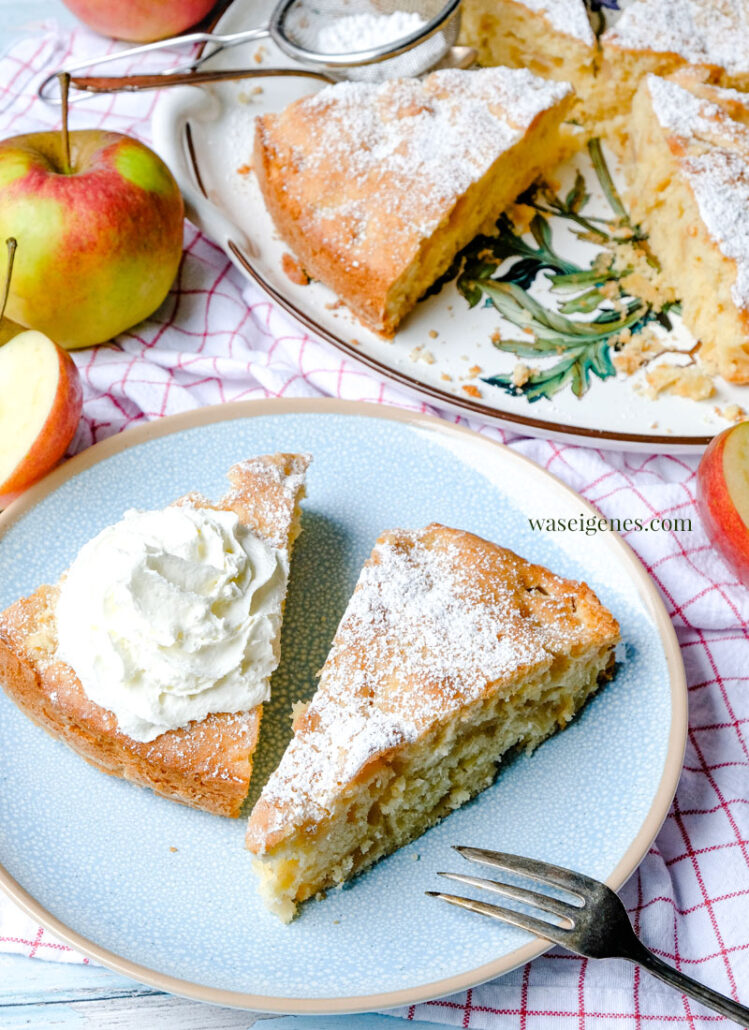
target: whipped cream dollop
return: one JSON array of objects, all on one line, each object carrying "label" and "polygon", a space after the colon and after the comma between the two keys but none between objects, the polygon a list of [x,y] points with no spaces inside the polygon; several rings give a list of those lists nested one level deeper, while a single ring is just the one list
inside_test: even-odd
[{"label": "whipped cream dollop", "polygon": [[115,714],[120,731],[142,743],[215,712],[236,712],[250,709],[269,699],[269,678],[278,663],[281,610],[288,578],[288,552],[272,547],[241,523],[233,512],[177,504],[158,511],[131,510],[84,545],[62,581],[56,611],[58,637],[57,656],[73,668],[90,700]]}]

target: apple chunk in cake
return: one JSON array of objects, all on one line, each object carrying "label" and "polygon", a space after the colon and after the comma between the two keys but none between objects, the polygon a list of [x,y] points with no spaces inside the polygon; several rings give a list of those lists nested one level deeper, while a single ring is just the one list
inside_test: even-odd
[{"label": "apple chunk in cake", "polygon": [[632,216],[645,227],[666,279],[681,299],[685,325],[701,343],[700,358],[731,382],[749,384],[749,97],[741,93],[704,84],[690,84],[689,90],[676,81],[648,75],[636,94],[630,125],[630,148],[625,167],[630,188],[628,197]]},{"label": "apple chunk in cake", "polygon": [[339,83],[293,103],[282,112],[257,118],[253,165],[267,206],[278,230],[299,259],[306,273],[331,287],[364,324],[387,337],[430,286],[448,269],[455,255],[482,230],[491,231],[499,214],[542,172],[556,165],[563,147],[557,129],[574,97],[569,84],[542,80],[524,69],[493,68],[469,71],[441,70],[420,79],[397,79],[381,84]]},{"label": "apple chunk in cake", "polygon": [[391,531],[380,536],[343,617],[311,703],[295,720],[295,734],[280,764],[265,787],[248,821],[247,846],[255,855],[264,899],[283,920],[291,919],[299,902],[356,874],[408,842],[493,782],[501,757],[511,748],[531,749],[570,721],[586,700],[612,672],[619,625],[586,585],[566,580],[470,533],[433,524],[421,531]]}]

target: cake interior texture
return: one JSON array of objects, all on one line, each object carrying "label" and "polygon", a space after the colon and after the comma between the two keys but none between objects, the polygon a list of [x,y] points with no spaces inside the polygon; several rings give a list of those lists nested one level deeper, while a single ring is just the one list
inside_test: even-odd
[{"label": "cake interior texture", "polygon": [[279,114],[257,118],[254,165],[263,194],[278,231],[298,257],[306,273],[331,287],[366,326],[388,337],[426,291],[449,267],[457,252],[482,231],[491,230],[499,214],[540,174],[553,168],[567,146],[558,129],[574,97],[568,84],[547,82],[522,69],[492,68],[471,71],[441,70],[421,80],[399,78],[378,86],[343,82],[294,103]]},{"label": "cake interior texture", "polygon": [[247,835],[266,904],[285,921],[293,917],[298,903],[348,879],[416,837],[492,783],[503,756],[516,749],[530,751],[569,722],[598,687],[613,674],[618,625],[585,584],[572,583],[468,533],[434,525],[422,531],[384,533],[372,554],[341,624],[312,702],[295,720],[295,736],[252,813]]},{"label": "cake interior texture", "polygon": [[689,82],[689,90],[678,82],[649,75],[639,86],[632,109],[629,150],[625,152],[625,171],[629,185],[627,198],[631,214],[646,230],[665,277],[681,299],[684,323],[701,344],[700,359],[731,382],[749,384],[749,127],[749,105],[746,96],[733,91]]},{"label": "cake interior texture", "polygon": [[479,62],[485,66],[500,65],[517,68],[525,67],[541,77],[570,82],[580,98],[585,98],[592,89],[597,53],[597,48],[583,0],[564,0],[546,3],[527,3],[522,0],[463,0],[460,41],[477,49]]},{"label": "cake interior texture", "polygon": [[625,144],[628,133],[628,117],[635,93],[644,77],[650,74],[667,76],[681,70],[695,79],[742,90],[749,90],[749,4],[744,0],[633,0],[623,10],[621,17],[601,36],[601,59],[595,85],[595,96],[590,106],[590,114],[599,123],[599,130],[620,153]]}]

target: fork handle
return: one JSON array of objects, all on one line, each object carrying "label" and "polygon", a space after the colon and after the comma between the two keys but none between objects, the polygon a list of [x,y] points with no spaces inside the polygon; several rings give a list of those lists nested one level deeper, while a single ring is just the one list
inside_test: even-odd
[{"label": "fork handle", "polygon": [[722,995],[690,977],[663,961],[642,944],[629,958],[644,967],[649,973],[707,1007],[734,1021],[744,1028],[749,1027],[749,1008]]}]

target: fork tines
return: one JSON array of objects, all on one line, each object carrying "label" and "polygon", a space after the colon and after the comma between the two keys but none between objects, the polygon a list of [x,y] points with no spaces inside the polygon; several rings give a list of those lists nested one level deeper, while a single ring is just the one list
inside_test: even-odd
[{"label": "fork tines", "polygon": [[531,933],[567,947],[571,947],[570,934],[585,902],[585,889],[599,886],[597,881],[554,865],[506,853],[471,847],[456,846],[455,850],[465,859],[523,876],[563,890],[574,898],[572,903],[541,892],[486,878],[447,872],[438,873],[446,878],[477,888],[482,889],[551,914],[561,922],[548,921],[507,907],[437,891],[425,892],[456,906],[513,924]]}]

